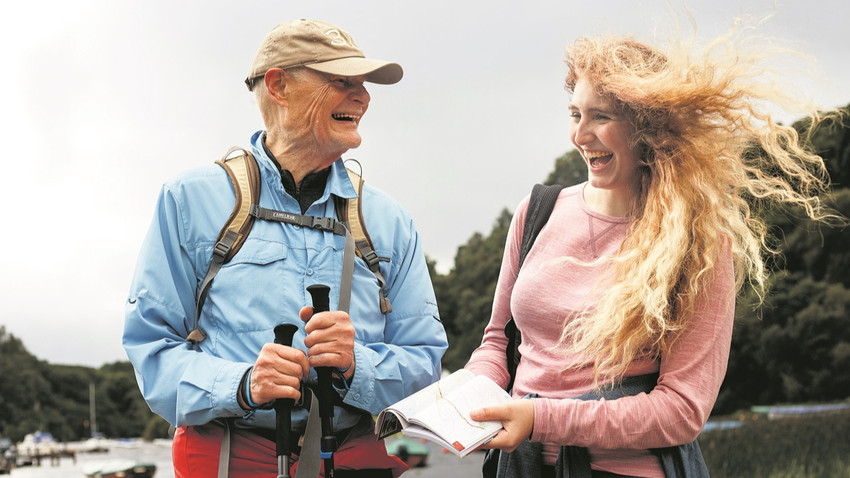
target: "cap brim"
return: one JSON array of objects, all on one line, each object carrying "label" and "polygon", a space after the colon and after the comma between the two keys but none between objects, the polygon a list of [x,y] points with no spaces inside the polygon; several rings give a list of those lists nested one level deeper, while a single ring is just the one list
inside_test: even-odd
[{"label": "cap brim", "polygon": [[399,64],[380,60],[370,59],[359,57],[349,57],[322,62],[309,64],[304,65],[305,67],[322,72],[336,75],[347,76],[365,76],[366,81],[379,84],[394,84],[401,80],[403,76],[403,69]]}]

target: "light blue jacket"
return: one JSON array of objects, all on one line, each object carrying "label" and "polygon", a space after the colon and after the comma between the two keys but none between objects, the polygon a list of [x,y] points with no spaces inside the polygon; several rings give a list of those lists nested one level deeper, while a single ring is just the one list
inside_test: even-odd
[{"label": "light blue jacket", "polygon": [[[306,287],[317,282],[330,286],[330,309],[337,309],[344,239],[330,232],[256,219],[251,233],[237,255],[221,269],[212,284],[199,321],[208,338],[194,347],[185,340],[194,323],[196,293],[207,269],[217,235],[232,210],[235,198],[228,176],[220,166],[210,163],[163,185],[152,223],[142,247],[127,301],[123,342],[143,395],[151,409],[175,426],[199,425],[221,417],[240,417],[246,414],[236,400],[239,383],[265,343],[274,341],[273,327],[286,321],[299,326],[292,346],[304,350],[304,324],[297,315],[301,307],[312,304]],[[349,315],[356,330],[355,371],[349,390],[338,390],[345,403],[373,414],[440,378],[440,360],[448,345],[419,238],[411,217],[392,198],[365,182],[361,200],[366,226],[378,255],[388,260],[379,262],[393,310],[384,316],[379,309],[379,283],[363,261],[356,258]],[[299,205],[282,187],[279,171],[260,143],[260,131],[252,137],[252,151],[259,164],[262,179],[260,206],[300,215]],[[324,195],[307,210],[306,215],[336,218],[333,195],[348,198],[357,196],[340,159],[332,165]],[[274,411],[259,411],[250,418],[236,421],[243,425],[274,429]],[[334,413],[336,430],[353,426],[358,416],[338,406]],[[293,429],[304,429],[306,418],[305,410],[293,410]],[[315,369],[308,380],[315,383]]]}]

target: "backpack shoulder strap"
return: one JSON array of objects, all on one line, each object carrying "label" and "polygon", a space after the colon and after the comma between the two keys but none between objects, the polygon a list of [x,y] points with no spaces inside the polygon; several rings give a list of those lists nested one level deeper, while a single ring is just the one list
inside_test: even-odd
[{"label": "backpack shoulder strap", "polygon": [[[562,185],[552,185],[534,184],[528,205],[523,231],[519,260],[517,269],[518,273],[528,253],[537,237],[549,218],[562,188]],[[512,317],[505,326],[505,333],[508,339],[506,350],[507,367],[510,377],[507,390],[511,390],[514,382],[517,367],[521,357],[518,347],[521,343],[521,333]]]},{"label": "backpack shoulder strap", "polygon": [[[186,339],[193,343],[197,343],[205,339],[205,335],[199,327],[199,319],[211,282],[222,266],[236,254],[244,243],[253,225],[254,217],[249,213],[252,206],[259,203],[261,184],[259,170],[255,159],[249,151],[234,146],[220,160],[216,161],[226,172],[231,182],[235,195],[235,202],[233,210],[218,235],[209,267],[201,285],[196,303],[196,310],[194,328]],[[242,154],[235,155],[235,151]]]},{"label": "backpack shoulder strap", "polygon": [[[252,205],[258,205],[261,185],[259,169],[256,161],[251,153],[241,148],[231,148],[226,155],[215,163],[223,167],[231,181],[236,198],[233,210],[221,230],[217,239],[215,249],[221,252],[224,258],[223,263],[228,262],[238,251],[244,243],[253,225],[254,216],[249,213]],[[238,156],[232,154],[238,151],[242,152]]]},{"label": "backpack shoulder strap", "polygon": [[522,244],[520,254],[518,269],[521,267],[526,257],[537,237],[549,218],[562,188],[562,185],[551,185],[535,184],[532,190],[523,231]]},{"label": "backpack shoulder strap", "polygon": [[374,249],[373,243],[366,228],[362,212],[362,205],[361,200],[364,181],[360,175],[350,169],[346,169],[350,180],[355,188],[357,196],[350,199],[340,199],[337,205],[337,212],[339,219],[347,224],[355,241],[356,253],[367,265],[378,281],[380,286],[379,297],[381,311],[385,315],[393,310],[391,304],[385,293],[386,282],[379,268],[380,259]]}]

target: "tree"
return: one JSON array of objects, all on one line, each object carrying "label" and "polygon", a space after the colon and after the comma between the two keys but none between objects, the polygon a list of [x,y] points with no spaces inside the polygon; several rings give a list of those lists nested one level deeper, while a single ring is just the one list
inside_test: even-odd
[{"label": "tree", "polygon": [[0,436],[7,437],[15,442],[21,441],[26,434],[38,431],[48,432],[61,441],[76,441],[90,437],[92,433],[90,418],[90,385],[94,384],[98,430],[110,437],[139,437],[147,431],[148,439],[167,436],[168,424],[149,410],[137,386],[132,366],[129,362],[116,362],[97,369],[79,366],[53,365],[38,360],[27,351],[19,339],[9,334],[0,325],[0,375],[2,382],[0,389]]},{"label": "tree", "polygon": [[443,366],[451,371],[463,367],[472,352],[479,344],[485,327],[489,320],[505,242],[512,215],[507,209],[503,209],[488,237],[476,232],[465,245],[458,248],[453,269],[445,276],[434,277],[434,284],[442,319],[449,339],[449,348],[443,359]]},{"label": "tree", "polygon": [[847,323],[850,309],[850,291],[841,284],[818,281],[802,272],[779,271],[772,276],[770,293],[761,309],[754,310],[752,292],[745,294],[739,302],[736,327],[733,335],[732,352],[725,382],[716,406],[717,411],[723,413],[757,404],[839,400],[850,397],[850,328]]},{"label": "tree", "polygon": [[560,184],[566,187],[581,183],[588,179],[588,173],[586,164],[580,153],[576,149],[572,149],[555,160],[554,169],[543,183],[548,184]]},{"label": "tree", "polygon": [[[765,221],[771,225],[778,246],[782,251],[782,255],[778,258],[777,269],[804,272],[817,280],[829,282],[838,282],[850,287],[850,250],[850,228],[843,223],[843,218],[830,221],[838,224],[825,224],[812,221],[799,211],[786,208],[777,208],[765,212]],[[850,217],[850,187],[837,190],[825,198],[825,204],[843,217]]]},{"label": "tree", "polygon": [[850,188],[850,129],[847,122],[847,117],[850,113],[850,104],[846,107],[839,109],[841,116],[834,116],[829,118],[810,131],[811,120],[803,120],[795,122],[794,126],[803,138],[807,138],[813,150],[823,157],[833,185],[838,188]]},{"label": "tree", "polygon": [[[131,437],[143,436],[152,414],[139,390],[132,365],[128,362],[115,362],[99,368],[98,403],[104,402],[102,406],[98,405],[98,424],[99,430],[108,436]],[[159,437],[167,436],[163,432]]]},{"label": "tree", "polygon": [[26,350],[21,341],[13,335],[6,333],[5,327],[0,326],[0,375],[2,382],[0,389],[0,435],[17,441],[23,438],[25,434],[38,430],[48,430],[55,417],[51,410],[42,405],[43,400],[51,398],[50,384],[46,377],[47,365],[37,359]]}]

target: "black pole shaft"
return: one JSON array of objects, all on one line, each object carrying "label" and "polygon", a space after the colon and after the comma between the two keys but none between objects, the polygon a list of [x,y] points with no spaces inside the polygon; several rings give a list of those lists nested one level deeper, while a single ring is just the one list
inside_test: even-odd
[{"label": "black pole shaft", "polygon": [[[291,410],[294,402],[293,399],[281,399],[275,399],[274,407],[276,414],[276,453],[278,461],[278,478],[290,478],[289,465],[290,454],[292,449],[290,441],[291,419]],[[275,343],[280,345],[291,346],[294,334],[298,329],[297,325],[285,323],[274,327]]]},{"label": "black pole shaft", "polygon": [[[321,421],[322,435],[320,450],[324,465],[326,478],[333,478],[335,474],[333,455],[337,448],[337,442],[333,427],[333,393],[331,367],[317,367],[319,412]],[[314,313],[329,311],[329,287],[321,284],[315,284],[307,287],[307,291],[311,294]]]}]

